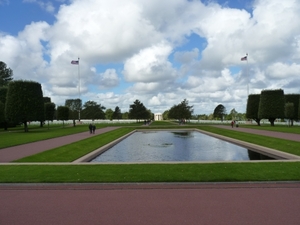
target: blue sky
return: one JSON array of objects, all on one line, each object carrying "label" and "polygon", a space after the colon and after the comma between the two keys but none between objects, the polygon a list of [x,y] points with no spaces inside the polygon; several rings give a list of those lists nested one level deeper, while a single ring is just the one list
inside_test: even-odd
[{"label": "blue sky", "polygon": [[[229,113],[233,108],[240,113],[246,112],[247,95],[260,93],[264,89],[283,89],[285,93],[299,93],[300,51],[300,24],[294,22],[299,20],[300,3],[296,0],[230,0],[226,1],[172,0],[159,1],[137,0],[112,1],[100,0],[0,0],[0,60],[6,63],[14,72],[14,79],[33,80],[42,84],[44,96],[48,96],[57,105],[64,105],[66,99],[82,98],[83,103],[90,100],[112,109],[119,105],[123,113],[129,110],[129,105],[138,99],[154,113],[162,112],[186,99],[194,106],[194,114],[211,114],[218,104],[223,104]],[[70,63],[80,57],[79,67]],[[248,53],[248,61],[240,61]]]}]

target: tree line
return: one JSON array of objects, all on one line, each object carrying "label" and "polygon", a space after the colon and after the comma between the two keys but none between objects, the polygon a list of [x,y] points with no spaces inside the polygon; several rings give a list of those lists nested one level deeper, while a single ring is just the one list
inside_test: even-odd
[{"label": "tree line", "polygon": [[265,90],[261,91],[261,94],[252,94],[248,96],[247,106],[246,110],[246,114],[247,118],[252,119],[260,126],[261,119],[268,119],[271,125],[274,126],[274,123],[277,118],[283,119],[284,118],[288,119],[292,126],[294,121],[300,119],[300,94],[284,94],[284,92],[281,88],[277,90]]}]

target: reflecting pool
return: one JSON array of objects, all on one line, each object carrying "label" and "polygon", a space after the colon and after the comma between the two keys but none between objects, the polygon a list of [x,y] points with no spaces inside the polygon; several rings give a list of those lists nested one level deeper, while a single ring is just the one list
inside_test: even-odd
[{"label": "reflecting pool", "polygon": [[266,159],[271,159],[267,157],[239,146],[201,133],[196,131],[149,131],[145,132],[136,132],[123,140],[92,160],[91,162],[153,162],[176,161],[236,161]]}]

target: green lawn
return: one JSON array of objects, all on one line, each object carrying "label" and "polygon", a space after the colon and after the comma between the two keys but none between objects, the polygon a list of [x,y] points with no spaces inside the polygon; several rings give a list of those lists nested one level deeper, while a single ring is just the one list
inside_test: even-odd
[{"label": "green lawn", "polygon": [[[273,161],[255,163],[251,162],[241,163],[209,163],[197,164],[193,163],[189,164],[145,164],[85,165],[29,165],[25,163],[22,165],[0,165],[0,183],[57,182],[213,182],[246,181],[300,181],[300,162],[280,162]],[[185,126],[178,126],[174,124],[164,123],[163,125],[154,123],[149,126],[124,127],[107,133],[95,136],[85,140],[58,148],[19,160],[23,162],[69,162],[87,153],[136,128],[181,128],[194,127],[226,136],[280,150],[300,155],[299,151],[300,147],[300,142],[293,142],[280,139],[269,138],[258,135],[248,134],[233,130],[226,130],[210,126],[195,126],[191,125]],[[58,128],[50,128],[50,131],[31,130],[29,133],[34,133],[35,135],[30,136],[34,141],[49,138],[54,135],[53,133],[65,135],[69,132],[74,133],[88,130],[85,126],[76,126],[78,127]],[[13,137],[10,141],[18,139],[26,141],[26,133],[15,131],[17,132],[10,132]],[[1,131],[0,136],[0,148],[3,142],[3,135],[10,135]],[[287,127],[277,127],[278,131]],[[40,139],[36,138],[34,140],[33,136],[39,136]],[[17,141],[20,145],[22,141]]]}]

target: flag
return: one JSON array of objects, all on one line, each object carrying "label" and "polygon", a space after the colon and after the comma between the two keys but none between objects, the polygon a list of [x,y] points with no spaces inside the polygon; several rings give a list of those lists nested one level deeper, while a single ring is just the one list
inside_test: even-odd
[{"label": "flag", "polygon": [[71,64],[78,65],[79,63],[79,61],[77,60],[73,60],[72,59]]},{"label": "flag", "polygon": [[247,60],[247,56],[243,57],[242,56],[241,61],[246,61]]}]

